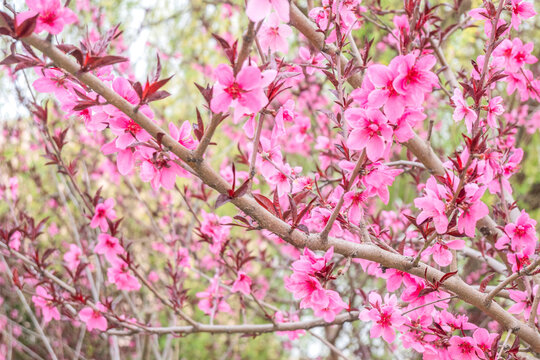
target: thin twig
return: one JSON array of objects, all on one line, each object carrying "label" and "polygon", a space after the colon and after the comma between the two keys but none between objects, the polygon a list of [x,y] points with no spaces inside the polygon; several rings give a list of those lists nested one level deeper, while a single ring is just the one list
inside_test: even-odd
[{"label": "thin twig", "polygon": [[486,306],[490,306],[489,305],[493,299],[497,294],[500,291],[517,279],[522,276],[527,275],[531,272],[535,270],[535,269],[540,263],[540,258],[521,271],[516,272],[511,275],[499,284],[486,296],[484,302]]},{"label": "thin twig", "polygon": [[234,69],[235,76],[240,70],[244,62],[249,55],[251,48],[255,35],[255,22],[249,21],[248,27],[243,39],[242,47],[239,53]]},{"label": "thin twig", "polygon": [[319,340],[324,344],[333,352],[343,359],[348,360],[350,359],[345,355],[333,344],[326,339],[318,335],[312,331],[308,331],[308,333]]},{"label": "thin twig", "polygon": [[[13,289],[15,290],[19,299],[23,305],[32,322],[38,333],[50,357],[54,360],[58,360],[58,359],[50,343],[34,313],[30,307],[24,295],[20,289],[13,283],[13,279],[9,276],[7,276]],[[9,265],[2,254],[0,254],[0,259],[2,262],[7,273],[10,274],[12,273],[11,269]]]}]

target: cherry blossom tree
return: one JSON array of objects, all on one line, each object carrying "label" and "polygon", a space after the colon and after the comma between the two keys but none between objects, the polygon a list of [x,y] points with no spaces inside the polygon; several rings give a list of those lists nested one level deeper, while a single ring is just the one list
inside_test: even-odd
[{"label": "cherry blossom tree", "polygon": [[[433,4],[425,0],[390,1],[352,0],[293,1],[289,0],[192,1],[187,8],[156,22],[169,32],[177,31],[169,20],[187,13],[206,38],[203,54],[176,54],[160,44],[145,44],[152,56],[136,62],[123,26],[108,19],[106,6],[87,1],[26,0],[25,4],[4,2],[0,23],[4,57],[0,63],[9,92],[17,99],[8,110],[25,109],[16,119],[1,119],[0,169],[0,358],[69,359],[285,358],[522,359],[540,357],[540,260],[535,207],[528,198],[538,169],[538,145],[540,80],[534,40],[535,9],[532,2],[514,0],[474,1],[470,10],[462,0]],[[186,73],[173,74],[175,57],[198,72],[198,83],[186,83]],[[179,120],[173,111],[175,107],[188,108]],[[532,175],[523,172],[527,160],[533,169]],[[211,13],[224,24],[207,21]],[[136,67],[149,69],[142,78]]]}]

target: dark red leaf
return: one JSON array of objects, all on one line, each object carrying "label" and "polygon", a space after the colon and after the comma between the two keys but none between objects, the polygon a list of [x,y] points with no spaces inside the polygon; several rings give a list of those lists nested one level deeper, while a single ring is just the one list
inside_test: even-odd
[{"label": "dark red leaf", "polygon": [[234,198],[240,197],[246,194],[249,188],[250,181],[249,177],[248,179],[244,181],[242,185],[234,192],[233,197]]},{"label": "dark red leaf", "polygon": [[128,61],[128,59],[124,57],[118,56],[108,55],[110,56],[97,57],[93,57],[89,58],[81,69],[81,71],[86,72],[94,70],[98,68],[115,64]]},{"label": "dark red leaf", "polygon": [[36,27],[37,19],[40,15],[41,14],[36,14],[36,15],[23,21],[20,25],[18,25],[15,31],[16,35],[16,38],[19,39],[27,37],[31,35]]},{"label": "dark red leaf", "polygon": [[215,205],[215,209],[216,209],[223,205],[231,200],[231,196],[230,198],[227,194],[220,194],[217,199]]},{"label": "dark red leaf", "polygon": [[485,292],[486,287],[496,274],[494,272],[489,274],[482,280],[482,281],[479,288],[480,292]]},{"label": "dark red leaf", "polygon": [[449,278],[457,274],[458,271],[453,271],[455,272],[451,272],[444,274],[446,275],[443,275],[439,281],[441,284]]},{"label": "dark red leaf", "polygon": [[253,194],[254,197],[257,202],[268,211],[274,215],[275,217],[276,213],[272,201],[266,197],[260,194]]},{"label": "dark red leaf", "polygon": [[170,96],[170,93],[166,91],[162,90],[163,91],[158,91],[146,97],[146,99],[145,99],[147,103],[160,100]]}]

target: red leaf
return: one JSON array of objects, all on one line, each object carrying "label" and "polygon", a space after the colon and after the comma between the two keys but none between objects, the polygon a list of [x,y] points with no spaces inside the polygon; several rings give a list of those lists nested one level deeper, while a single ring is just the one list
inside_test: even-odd
[{"label": "red leaf", "polygon": [[16,37],[17,39],[24,38],[30,36],[33,32],[35,28],[37,22],[37,18],[38,18],[40,14],[36,14],[36,15],[32,17],[27,19],[17,26],[16,31]]},{"label": "red leaf", "polygon": [[86,72],[94,70],[98,68],[123,62],[128,61],[128,59],[124,57],[118,56],[114,56],[110,55],[110,56],[97,57],[93,57],[87,58],[84,65],[81,69],[81,71]]},{"label": "red leaf", "polygon": [[257,202],[268,211],[274,215],[275,217],[276,213],[273,203],[266,197],[260,194],[253,194],[254,197]]},{"label": "red leaf", "polygon": [[216,209],[223,205],[231,200],[231,196],[230,198],[227,194],[220,194],[217,199],[215,205],[215,209]]},{"label": "red leaf", "polygon": [[157,81],[151,84],[150,85],[147,91],[149,93],[153,93],[159,89],[160,88],[164,86],[167,82],[171,80],[174,75],[173,75],[169,77],[168,78]]},{"label": "red leaf", "polygon": [[14,285],[18,287],[20,290],[22,287],[19,278],[17,267],[12,270],[12,278]]},{"label": "red leaf", "polygon": [[249,188],[250,181],[249,177],[248,179],[244,181],[242,185],[234,192],[233,197],[234,198],[240,197],[246,194]]},{"label": "red leaf", "polygon": [[442,276],[438,283],[442,283],[441,284],[449,278],[457,274],[458,271],[456,271],[447,273],[443,276]]},{"label": "red leaf", "polygon": [[482,281],[479,288],[480,292],[485,292],[485,290],[490,281],[492,280],[495,275],[494,271],[493,273],[488,274]]},{"label": "red leaf", "polygon": [[158,91],[146,97],[146,102],[151,102],[160,100],[170,96],[170,93],[166,91],[162,90],[163,91]]},{"label": "red leaf", "polygon": [[19,57],[18,59],[18,56],[14,54],[12,54],[4,58],[0,63],[0,65],[5,65],[7,66],[19,63],[21,61]]}]

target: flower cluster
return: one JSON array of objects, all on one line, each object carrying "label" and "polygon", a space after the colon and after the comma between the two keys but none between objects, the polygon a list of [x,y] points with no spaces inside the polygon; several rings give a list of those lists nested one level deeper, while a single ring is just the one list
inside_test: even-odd
[{"label": "flower cluster", "polygon": [[290,277],[285,279],[285,286],[288,291],[292,292],[295,299],[301,300],[300,307],[313,309],[315,315],[321,317],[328,322],[332,322],[337,314],[348,307],[337,292],[326,288],[330,281],[334,279],[332,272],[335,264],[331,262],[333,254],[333,248],[331,248],[321,257],[306,248],[300,258],[292,264],[293,273]]}]

